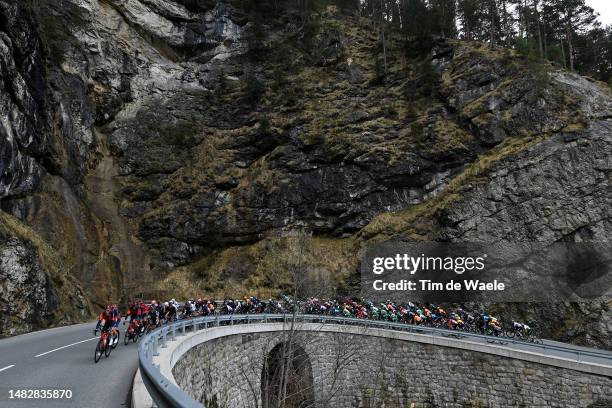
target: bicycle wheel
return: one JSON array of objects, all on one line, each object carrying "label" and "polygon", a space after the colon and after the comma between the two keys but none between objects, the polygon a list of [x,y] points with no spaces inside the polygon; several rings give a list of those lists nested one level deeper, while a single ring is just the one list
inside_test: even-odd
[{"label": "bicycle wheel", "polygon": [[111,341],[110,337],[111,336],[107,337],[105,350],[104,351],[105,357],[108,357],[111,353],[112,349],[110,341]]},{"label": "bicycle wheel", "polygon": [[95,351],[94,360],[96,364],[100,359],[103,353],[104,352],[102,348],[102,340],[99,340],[96,347]]},{"label": "bicycle wheel", "polygon": [[111,339],[111,346],[114,350],[119,343],[120,335],[119,331],[118,331],[114,333]]},{"label": "bicycle wheel", "polygon": [[506,329],[505,336],[509,338],[514,338],[516,333],[515,332],[514,330],[508,329],[507,331]]},{"label": "bicycle wheel", "polygon": [[135,342],[133,343],[137,342],[138,338],[138,335],[135,333],[133,333],[132,336],[132,342]]},{"label": "bicycle wheel", "polygon": [[124,335],[124,345],[127,346],[129,342],[130,338],[130,336],[129,331],[126,331]]}]

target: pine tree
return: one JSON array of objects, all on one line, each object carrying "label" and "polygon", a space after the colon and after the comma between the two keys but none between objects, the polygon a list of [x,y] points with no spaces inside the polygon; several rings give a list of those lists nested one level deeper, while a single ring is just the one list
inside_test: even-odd
[{"label": "pine tree", "polygon": [[567,45],[570,70],[574,71],[575,65],[576,53],[574,41],[576,35],[585,32],[588,28],[593,27],[596,23],[597,15],[592,8],[585,4],[585,0],[555,0],[550,2],[549,12],[558,14],[557,22],[562,26],[557,28],[557,32],[564,32],[565,38]]},{"label": "pine tree", "polygon": [[454,38],[456,35],[456,5],[455,0],[430,0],[429,5],[430,3],[431,23],[433,24],[430,31],[443,37]]},{"label": "pine tree", "polygon": [[422,0],[405,0],[403,3],[403,12],[402,12],[404,24],[404,29],[407,37],[419,37],[432,33],[431,28],[429,14],[426,3]]},{"label": "pine tree", "polygon": [[[356,0],[335,0],[339,4],[347,4],[352,8],[360,8],[361,14],[370,18],[380,31],[380,70],[383,75],[386,70],[388,48],[387,40],[393,30],[400,30],[406,41],[428,36],[459,37],[468,40],[476,40],[513,47],[530,58],[555,61],[572,70],[577,70],[607,81],[609,77],[611,48],[610,41],[610,28],[602,29],[596,21],[597,13],[582,0]],[[314,0],[299,0],[301,4],[321,4]]]},{"label": "pine tree", "polygon": [[476,0],[459,0],[457,4],[457,9],[460,21],[461,21],[461,28],[463,33],[463,37],[468,40],[478,39],[479,35],[478,27],[480,27],[482,22],[482,15],[480,11],[480,1]]},{"label": "pine tree", "polygon": [[578,71],[609,83],[612,79],[612,25],[605,28],[597,27],[576,38],[576,47],[579,51],[576,60],[576,66]]}]

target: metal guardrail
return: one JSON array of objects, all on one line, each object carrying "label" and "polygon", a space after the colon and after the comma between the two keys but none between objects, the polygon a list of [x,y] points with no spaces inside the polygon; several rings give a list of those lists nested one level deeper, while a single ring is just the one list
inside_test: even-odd
[{"label": "metal guardrail", "polygon": [[[290,314],[257,314],[253,315],[221,315],[209,316],[177,321],[155,330],[144,337],[138,347],[139,365],[141,369],[169,405],[175,407],[196,408],[202,408],[201,404],[193,399],[186,393],[167,379],[160,371],[159,366],[153,364],[153,357],[158,355],[158,347],[166,347],[166,343],[186,334],[189,328],[192,332],[213,327],[229,325],[259,323],[290,323],[293,318]],[[498,342],[504,345],[515,344],[532,348],[528,350],[546,355],[553,351],[562,352],[574,357],[577,362],[585,362],[583,357],[593,357],[603,359],[612,366],[612,353],[603,351],[587,350],[553,344],[540,344],[509,338],[489,336],[475,333],[399,323],[344,317],[300,314],[296,316],[296,323],[312,323],[346,325],[389,330],[446,337],[453,337],[467,339],[484,339],[489,342]]]}]

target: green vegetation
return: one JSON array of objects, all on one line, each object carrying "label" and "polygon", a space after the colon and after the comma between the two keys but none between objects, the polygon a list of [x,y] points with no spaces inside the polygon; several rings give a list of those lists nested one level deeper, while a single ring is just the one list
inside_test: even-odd
[{"label": "green vegetation", "polygon": [[265,57],[268,48],[265,43],[266,35],[263,24],[263,16],[258,13],[252,13],[252,24],[247,31],[245,35],[248,49],[248,54],[251,59],[255,61],[262,61]]},{"label": "green vegetation", "polygon": [[519,38],[515,40],[515,49],[519,54],[524,56],[531,60],[539,60],[540,58],[537,42],[531,38]]},{"label": "green vegetation", "polygon": [[165,143],[180,147],[191,147],[199,142],[198,134],[201,130],[199,125],[193,122],[183,121],[176,123],[163,123],[159,125],[158,130],[160,136]]},{"label": "green vegetation", "polygon": [[496,0],[460,0],[456,1],[438,0],[410,0],[406,1],[386,0],[364,0],[360,8],[361,15],[368,16],[382,33],[393,31],[400,33],[406,42],[406,56],[411,57],[419,56],[419,48],[430,50],[428,38],[439,36],[450,38],[458,38],[470,41],[475,40],[487,43],[492,47],[498,45],[514,49],[522,55],[534,60],[549,60],[569,69],[591,76],[607,83],[612,75],[612,26],[603,27],[596,19],[597,13],[583,0],[540,0],[529,2],[500,2]]},{"label": "green vegetation", "polygon": [[439,73],[433,66],[430,59],[426,59],[416,63],[416,77],[405,84],[403,91],[404,96],[410,103],[422,98],[428,98],[432,96],[438,88],[440,83],[441,78]]},{"label": "green vegetation", "polygon": [[242,87],[243,91],[243,97],[245,102],[251,105],[257,104],[266,91],[266,87],[264,83],[258,79],[256,75],[252,73],[247,73],[244,78]]},{"label": "green vegetation", "polygon": [[259,129],[259,133],[262,135],[270,135],[272,131],[272,128],[270,120],[267,116],[261,116],[258,121]]}]

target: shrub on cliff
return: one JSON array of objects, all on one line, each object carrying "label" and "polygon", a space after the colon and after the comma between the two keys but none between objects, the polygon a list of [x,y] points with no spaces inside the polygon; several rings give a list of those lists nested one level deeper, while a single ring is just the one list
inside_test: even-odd
[{"label": "shrub on cliff", "polygon": [[266,85],[261,81],[252,73],[249,73],[245,75],[243,82],[243,95],[244,101],[252,105],[256,104],[265,93],[266,89]]}]

